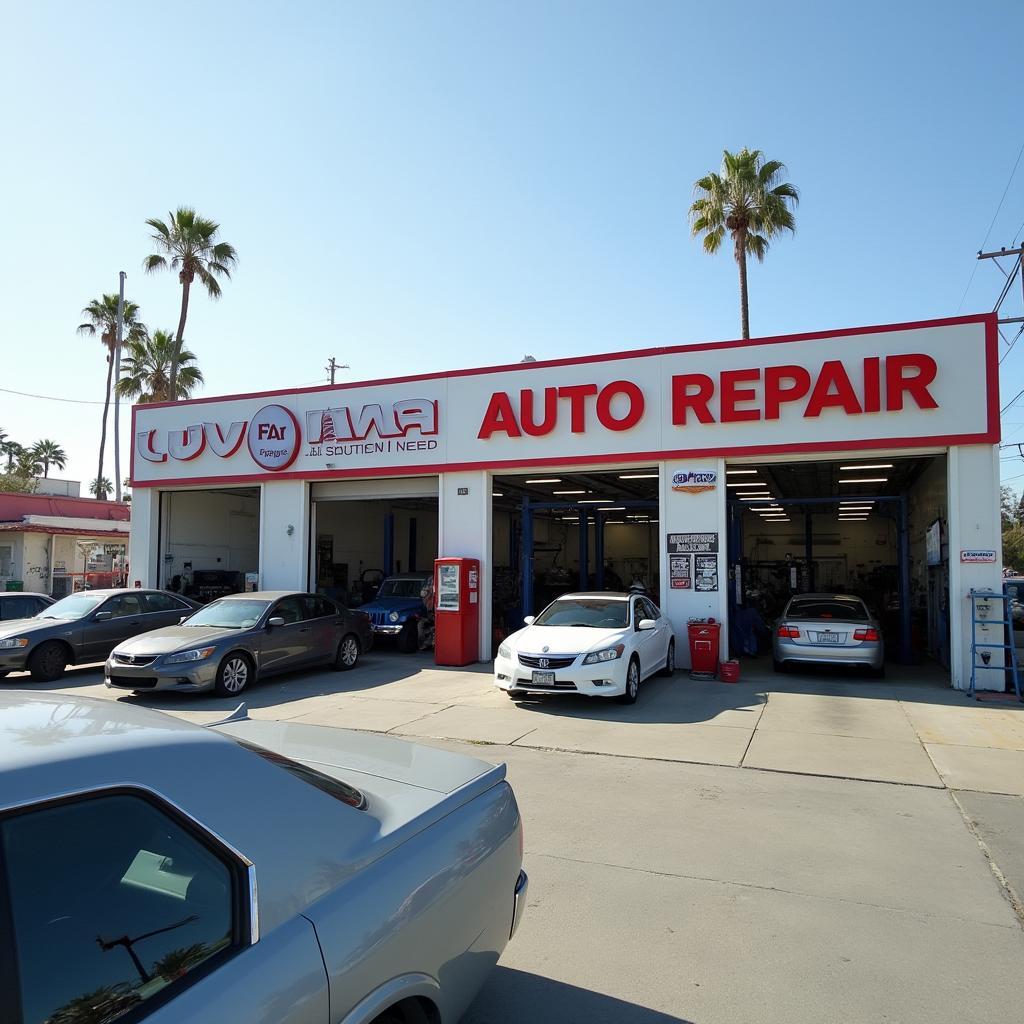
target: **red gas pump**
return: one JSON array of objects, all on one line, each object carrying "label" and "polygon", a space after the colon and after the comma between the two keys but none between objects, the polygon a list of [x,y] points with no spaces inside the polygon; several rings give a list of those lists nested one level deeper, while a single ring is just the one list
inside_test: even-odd
[{"label": "red gas pump", "polygon": [[476,662],[479,654],[479,559],[451,557],[436,559],[435,567],[435,664],[449,666],[461,666]]}]

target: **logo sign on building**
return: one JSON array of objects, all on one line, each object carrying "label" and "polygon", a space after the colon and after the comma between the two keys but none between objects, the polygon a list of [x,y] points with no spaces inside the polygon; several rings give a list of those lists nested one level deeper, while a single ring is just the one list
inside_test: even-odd
[{"label": "logo sign on building", "polygon": [[698,493],[715,490],[718,480],[718,474],[716,470],[684,470],[673,472],[672,479],[672,489],[677,492],[690,493]]},{"label": "logo sign on building", "polygon": [[960,555],[960,559],[961,563],[994,563],[996,560],[996,551],[992,549],[962,549]]},{"label": "logo sign on building", "polygon": [[667,550],[670,555],[675,554],[693,553],[698,554],[717,554],[719,549],[719,533],[668,533],[667,538]]},{"label": "logo sign on building", "polygon": [[281,405],[274,404],[265,406],[254,415],[248,427],[247,440],[250,455],[256,464],[267,471],[281,472],[293,464],[299,453],[301,440],[299,423],[293,412]]}]

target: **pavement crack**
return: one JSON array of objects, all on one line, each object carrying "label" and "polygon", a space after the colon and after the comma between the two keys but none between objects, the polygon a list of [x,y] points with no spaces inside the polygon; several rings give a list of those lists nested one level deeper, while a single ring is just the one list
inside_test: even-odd
[{"label": "pavement crack", "polygon": [[955,921],[1005,930],[1014,930],[1012,925],[966,918],[959,915],[939,914],[921,909],[895,906],[834,895],[826,895],[781,887],[739,881],[683,872],[674,872],[555,854],[529,851],[530,858],[544,858],[574,864],[609,868],[659,877],[687,880],[791,896],[829,903],[837,903],[932,919]]},{"label": "pavement crack", "polygon": [[760,704],[757,719],[752,729],[746,745],[737,765],[739,767],[744,767],[744,762],[760,723],[762,717],[770,699],[770,693],[766,692],[764,701]]}]

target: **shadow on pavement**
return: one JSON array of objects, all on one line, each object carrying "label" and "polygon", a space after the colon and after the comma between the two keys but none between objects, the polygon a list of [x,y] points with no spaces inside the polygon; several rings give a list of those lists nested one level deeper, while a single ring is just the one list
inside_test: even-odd
[{"label": "shadow on pavement", "polygon": [[693,1024],[690,1021],[585,989],[530,973],[498,966],[481,992],[462,1019],[461,1024],[512,1024],[527,1021],[531,1024]]}]

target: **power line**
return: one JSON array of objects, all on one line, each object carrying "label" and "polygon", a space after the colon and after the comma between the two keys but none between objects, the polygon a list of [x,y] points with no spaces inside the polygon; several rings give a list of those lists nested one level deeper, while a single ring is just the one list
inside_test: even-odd
[{"label": "power line", "polygon": [[106,403],[94,400],[86,400],[58,397],[25,392],[6,388],[0,388],[0,392],[37,399],[75,404],[83,404],[102,405]]}]

